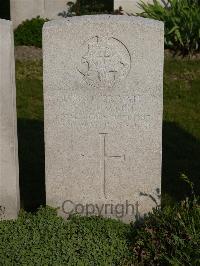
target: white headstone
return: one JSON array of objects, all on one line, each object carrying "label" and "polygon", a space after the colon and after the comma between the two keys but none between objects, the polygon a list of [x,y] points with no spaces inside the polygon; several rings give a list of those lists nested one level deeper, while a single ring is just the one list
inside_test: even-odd
[{"label": "white headstone", "polygon": [[160,193],[161,181],[162,125],[163,99],[163,55],[164,51],[163,36],[163,23],[138,17],[101,15],[93,16],[74,17],[65,20],[49,22],[45,24],[43,31],[44,65],[45,138],[46,158],[46,186],[47,204],[54,207],[60,207],[60,215],[67,215],[72,212],[88,214],[99,214],[108,217],[118,217],[125,221],[135,220],[135,215],[142,215],[149,212],[156,206],[155,201],[159,204],[158,194]]},{"label": "white headstone", "polygon": [[16,112],[16,92],[15,83],[14,48],[13,35],[12,22],[4,20],[0,20],[0,219],[16,219],[19,209],[19,187],[18,154],[17,135]]}]

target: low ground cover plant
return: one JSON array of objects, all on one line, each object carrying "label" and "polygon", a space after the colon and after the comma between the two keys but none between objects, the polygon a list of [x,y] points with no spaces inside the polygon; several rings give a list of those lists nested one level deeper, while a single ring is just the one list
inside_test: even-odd
[{"label": "low ground cover plant", "polygon": [[90,265],[173,265],[199,265],[200,261],[200,207],[197,199],[187,199],[181,203],[172,207],[166,207],[162,210],[156,210],[142,221],[134,224],[124,224],[118,221],[96,217],[87,217],[73,216],[68,220],[58,217],[55,210],[48,207],[44,208],[40,208],[36,214],[32,214],[22,211],[19,217],[16,221],[0,221],[0,259],[1,265]]},{"label": "low ground cover plant", "polygon": [[130,226],[119,222],[107,219],[92,217],[73,217],[67,221],[57,216],[56,211],[48,207],[44,208],[40,208],[36,214],[32,214],[24,212],[21,213],[17,221],[6,221],[0,222],[0,265],[7,265],[81,265],[119,265],[128,260],[131,255],[127,243],[127,235],[130,230]]},{"label": "low ground cover plant", "polygon": [[156,210],[141,222],[134,226],[132,230],[132,235],[133,251],[136,258],[136,262],[145,265],[192,265],[190,266],[200,265],[200,208],[199,201],[195,196],[191,198],[187,198],[180,203],[173,206],[166,206],[161,210]]},{"label": "low ground cover plant", "polygon": [[200,51],[200,0],[170,0],[162,1],[164,5],[157,0],[153,0],[153,4],[147,3],[140,1],[138,5],[143,11],[137,15],[147,18],[151,18],[157,20],[163,21],[165,24],[165,47],[172,49],[176,51],[180,51],[184,54],[191,54]]}]

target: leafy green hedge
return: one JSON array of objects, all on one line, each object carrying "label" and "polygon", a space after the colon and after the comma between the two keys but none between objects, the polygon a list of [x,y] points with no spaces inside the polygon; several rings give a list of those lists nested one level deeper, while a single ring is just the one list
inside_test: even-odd
[{"label": "leafy green hedge", "polygon": [[26,20],[15,29],[14,34],[15,41],[15,45],[22,45],[31,46],[42,47],[42,30],[43,24],[47,21],[49,21],[47,19],[43,19],[39,17],[28,20]]},{"label": "leafy green hedge", "polygon": [[156,210],[142,221],[129,225],[114,220],[95,217],[81,217],[75,216],[68,220],[64,220],[56,215],[56,211],[48,207],[39,209],[37,213],[33,214],[22,212],[16,221],[4,221],[0,222],[0,265],[56,265],[103,265],[164,265],[200,265],[200,206],[196,199],[189,201],[187,198],[185,201],[173,207],[166,207],[162,210]]},{"label": "leafy green hedge", "polygon": [[142,1],[139,4],[143,12],[137,15],[144,17],[159,20],[165,22],[165,42],[166,48],[170,48],[174,50],[178,50],[185,54],[199,52],[200,50],[200,0],[169,0],[163,1],[167,4],[165,6],[161,5],[157,0],[154,0],[154,4],[147,4]]}]

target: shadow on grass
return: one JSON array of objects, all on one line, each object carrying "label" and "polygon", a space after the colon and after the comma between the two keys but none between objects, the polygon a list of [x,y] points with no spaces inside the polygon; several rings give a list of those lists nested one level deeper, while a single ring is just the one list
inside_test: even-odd
[{"label": "shadow on grass", "polygon": [[[163,162],[162,185],[162,193],[170,196],[173,200],[178,201],[182,199],[187,195],[191,192],[187,185],[180,178],[181,173],[186,174],[195,185],[196,193],[200,195],[200,164],[199,160],[200,154],[200,142],[181,128],[175,123],[164,122],[163,133]],[[21,207],[28,211],[34,211],[41,205],[45,205],[45,168],[44,145],[44,126],[42,121],[33,120],[19,119],[18,122],[19,159],[20,181]]]},{"label": "shadow on grass", "polygon": [[21,209],[22,208],[28,211],[33,211],[37,209],[41,205],[45,205],[45,175],[44,138],[44,126],[42,121],[21,119],[18,119],[18,140],[19,160],[20,182]]},{"label": "shadow on grass", "polygon": [[195,138],[187,132],[181,128],[175,123],[169,122],[164,122],[163,131],[163,155],[162,188],[162,192],[170,196],[173,200],[178,201],[183,199],[190,194],[191,191],[187,184],[180,179],[181,174],[187,175],[190,180],[195,184],[195,190],[196,194],[200,195],[200,142]]}]

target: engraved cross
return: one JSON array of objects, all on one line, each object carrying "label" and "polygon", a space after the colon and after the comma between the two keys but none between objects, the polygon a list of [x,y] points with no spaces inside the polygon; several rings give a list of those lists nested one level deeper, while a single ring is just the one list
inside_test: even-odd
[{"label": "engraved cross", "polygon": [[106,135],[107,137],[108,133],[99,133],[99,134],[101,138],[101,165],[103,180],[103,191],[105,198],[107,198],[106,187],[106,173],[107,175],[106,163],[107,159],[120,159],[124,161],[125,161],[125,155],[108,155],[106,149]]}]

